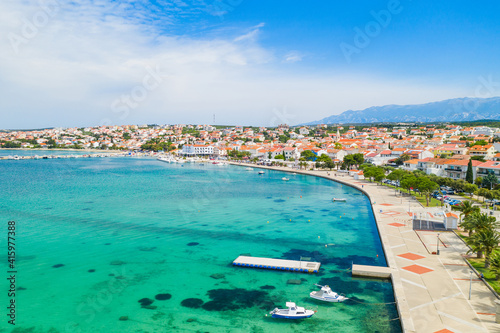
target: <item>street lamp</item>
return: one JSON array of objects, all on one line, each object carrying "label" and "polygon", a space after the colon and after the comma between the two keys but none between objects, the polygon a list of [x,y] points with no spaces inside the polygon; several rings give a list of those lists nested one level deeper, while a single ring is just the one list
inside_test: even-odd
[{"label": "street lamp", "polygon": [[472,273],[474,272],[470,271],[470,281],[469,296],[469,300],[471,300],[471,295],[472,279]]},{"label": "street lamp", "polygon": [[439,240],[440,242],[439,237],[439,232],[437,235],[437,252],[436,252],[438,256],[440,254],[439,245]]}]

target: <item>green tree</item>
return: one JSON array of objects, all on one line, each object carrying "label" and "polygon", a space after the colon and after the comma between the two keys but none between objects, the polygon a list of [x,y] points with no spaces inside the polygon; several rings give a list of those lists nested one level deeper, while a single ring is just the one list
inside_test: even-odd
[{"label": "green tree", "polygon": [[127,132],[124,132],[123,135],[123,139],[125,140],[129,140],[131,138],[131,134]]},{"label": "green tree", "polygon": [[301,152],[301,157],[305,157],[304,158],[309,161],[314,161],[317,157],[317,155],[315,153],[310,150],[304,150],[306,151]]},{"label": "green tree", "polygon": [[487,228],[479,231],[475,233],[467,239],[467,244],[472,248],[467,253],[473,252],[477,253],[478,258],[482,258],[483,251],[485,255],[485,263],[484,267],[489,269],[490,263],[490,257],[492,252],[499,247],[500,239],[500,234],[495,230],[491,228]]},{"label": "green tree", "polygon": [[385,176],[385,173],[383,169],[379,167],[375,166],[370,166],[372,167],[366,167],[363,172],[364,172],[364,176],[365,178],[369,178],[370,182],[373,179],[378,182],[382,180]]},{"label": "green tree", "polygon": [[488,142],[484,140],[479,140],[477,141],[473,144],[483,146],[488,145]]},{"label": "green tree", "polygon": [[401,187],[408,190],[408,193],[410,193],[410,188],[415,188],[417,183],[417,179],[414,175],[410,174],[408,175],[407,175],[402,178],[400,183]]},{"label": "green tree", "polygon": [[319,162],[326,162],[324,163],[331,161],[331,159],[328,155],[324,154],[323,154],[318,157],[317,157],[316,161]]},{"label": "green tree", "polygon": [[[453,206],[452,209],[456,210],[461,211],[460,216],[462,220],[462,217],[467,217],[471,214],[480,212],[480,208],[478,206],[474,206],[472,201],[468,200],[464,200],[461,204],[457,206]],[[473,230],[474,226],[470,221],[465,222],[465,219],[464,221],[460,223],[460,225],[463,229],[469,233],[469,237]]]},{"label": "green tree", "polygon": [[483,162],[485,162],[484,156],[471,156],[471,158],[469,159],[473,160],[477,160]]},{"label": "green tree", "polygon": [[494,274],[495,272],[495,279],[498,280],[500,279],[500,254],[497,250],[490,258],[490,272],[491,270]]},{"label": "green tree", "polygon": [[395,161],[394,161],[396,165],[401,165],[405,163],[403,162],[410,160],[411,158],[411,156],[407,154],[403,154],[397,158],[396,159]]},{"label": "green tree", "polygon": [[469,159],[465,180],[469,183],[472,184],[473,182],[473,171],[472,160]]},{"label": "green tree", "polygon": [[429,207],[429,203],[430,197],[433,191],[437,189],[439,187],[438,184],[432,181],[427,177],[419,177],[421,178],[417,178],[416,187],[421,193],[425,195],[427,207]]},{"label": "green tree", "polygon": [[474,183],[478,186],[480,186],[482,183],[482,177],[476,177],[476,179]]},{"label": "green tree", "polygon": [[493,171],[490,171],[482,180],[482,186],[484,186],[490,188],[490,191],[498,182],[498,178],[494,175]]}]

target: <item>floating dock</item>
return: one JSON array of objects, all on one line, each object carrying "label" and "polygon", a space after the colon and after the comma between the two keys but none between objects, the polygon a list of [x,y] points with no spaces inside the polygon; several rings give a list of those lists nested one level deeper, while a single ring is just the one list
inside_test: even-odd
[{"label": "floating dock", "polygon": [[363,265],[359,265],[353,264],[352,267],[352,275],[355,276],[373,277],[384,278],[390,278],[391,276],[391,269],[388,267],[373,266]]},{"label": "floating dock", "polygon": [[322,263],[316,262],[304,261],[288,260],[256,257],[244,256],[240,256],[234,260],[232,264],[234,266],[248,267],[265,269],[278,270],[298,272],[309,273],[317,273]]}]

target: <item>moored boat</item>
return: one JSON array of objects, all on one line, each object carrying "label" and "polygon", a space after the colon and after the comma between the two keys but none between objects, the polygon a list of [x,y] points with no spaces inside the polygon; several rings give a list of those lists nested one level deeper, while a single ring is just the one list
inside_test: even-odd
[{"label": "moored boat", "polygon": [[340,295],[335,292],[334,293],[328,285],[323,286],[321,285],[315,284],[316,286],[321,287],[321,291],[314,291],[310,293],[310,297],[319,300],[329,302],[342,302],[348,299],[348,298],[341,294]]},{"label": "moored boat", "polygon": [[332,200],[333,202],[337,201],[342,202],[346,202],[346,199],[344,198],[333,198]]},{"label": "moored boat", "polygon": [[262,171],[259,171],[258,174],[264,174],[266,172]]},{"label": "moored boat", "polygon": [[300,319],[309,318],[315,314],[315,311],[311,310],[308,310],[303,307],[296,306],[295,302],[286,302],[287,309],[282,309],[276,308],[270,312],[273,318],[294,319]]},{"label": "moored boat", "polygon": [[282,180],[284,181],[288,181],[289,179],[290,178],[283,177]]}]

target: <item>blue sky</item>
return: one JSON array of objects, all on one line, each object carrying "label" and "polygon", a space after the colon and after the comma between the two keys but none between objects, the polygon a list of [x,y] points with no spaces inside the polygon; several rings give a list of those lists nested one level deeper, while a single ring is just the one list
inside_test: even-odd
[{"label": "blue sky", "polygon": [[218,124],[237,124],[274,126],[282,122],[293,124],[315,120],[351,109],[355,110],[384,104],[414,104],[459,97],[490,97],[500,95],[500,27],[498,16],[500,4],[465,1],[322,1],[311,4],[303,1],[221,0],[140,0],[136,1],[80,0],[65,2],[60,0],[16,1],[0,2],[0,128],[15,128],[87,126],[103,124],[184,123],[213,123],[214,113]]}]

